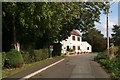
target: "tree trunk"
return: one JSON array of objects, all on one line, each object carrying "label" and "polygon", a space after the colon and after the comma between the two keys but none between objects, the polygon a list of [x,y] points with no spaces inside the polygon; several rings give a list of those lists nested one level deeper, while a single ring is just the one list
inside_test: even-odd
[{"label": "tree trunk", "polygon": [[17,49],[16,48],[16,33],[15,20],[15,16],[13,14],[13,48]]}]

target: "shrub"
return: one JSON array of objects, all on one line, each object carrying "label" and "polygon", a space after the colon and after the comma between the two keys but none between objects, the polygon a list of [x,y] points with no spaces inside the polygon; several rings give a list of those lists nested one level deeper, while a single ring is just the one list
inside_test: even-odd
[{"label": "shrub", "polygon": [[46,59],[49,57],[49,50],[47,49],[42,49],[42,53],[43,53],[42,58],[43,59],[41,60]]},{"label": "shrub", "polygon": [[34,50],[30,51],[31,62],[34,62],[39,61],[45,59],[46,59],[50,56],[49,55],[48,49],[41,49],[39,50]]},{"label": "shrub", "polygon": [[120,46],[118,46],[117,57],[120,61]]},{"label": "shrub", "polygon": [[36,59],[37,59],[40,60],[38,59],[42,60],[47,59],[49,57],[49,53],[48,49],[40,49],[39,51],[38,49],[38,54],[35,56],[37,56]]},{"label": "shrub", "polygon": [[68,50],[71,52],[72,52],[76,51],[73,49]]},{"label": "shrub", "polygon": [[34,50],[33,55],[34,53],[34,61],[38,61],[42,60],[42,54],[43,56],[42,50]]},{"label": "shrub", "polygon": [[100,52],[102,53],[98,53],[98,54],[94,59],[94,60],[99,62],[100,59],[108,59],[108,57],[106,53],[104,52]]},{"label": "shrub", "polygon": [[107,69],[108,72],[111,73],[112,78],[116,79],[114,80],[119,80],[120,78],[120,74],[119,76],[120,72],[120,59],[118,58],[108,59],[107,55],[102,53],[99,53],[95,58],[95,60],[101,64],[105,69]]},{"label": "shrub", "polygon": [[31,57],[28,51],[21,51],[22,56],[24,60],[24,63],[28,63],[26,64],[31,63]]},{"label": "shrub", "polygon": [[1,52],[0,54],[2,55],[2,67],[4,67],[4,65],[6,58],[6,53],[5,52]]},{"label": "shrub", "polygon": [[16,51],[18,50],[12,49],[7,53],[6,57],[7,57],[6,63],[8,68],[9,67],[21,67],[23,64],[24,63],[23,58],[21,54],[21,52]]}]

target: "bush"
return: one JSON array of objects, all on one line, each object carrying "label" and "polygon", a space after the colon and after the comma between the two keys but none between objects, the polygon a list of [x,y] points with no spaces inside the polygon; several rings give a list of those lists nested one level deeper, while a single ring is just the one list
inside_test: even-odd
[{"label": "bush", "polygon": [[34,61],[38,61],[42,60],[42,54],[43,56],[42,50],[35,50],[33,51],[34,57]]},{"label": "bush", "polygon": [[1,52],[0,54],[2,55],[2,67],[4,67],[4,65],[6,58],[6,53],[5,52]]},{"label": "bush", "polygon": [[117,57],[120,61],[120,46],[118,46]]},{"label": "bush", "polygon": [[46,59],[49,57],[49,53],[48,49],[41,49],[39,50],[34,50],[30,51],[31,62],[34,62]]},{"label": "bush", "polygon": [[35,57],[35,61],[38,61],[46,59],[50,56],[49,55],[48,49],[41,49],[39,50],[34,50]]},{"label": "bush", "polygon": [[107,69],[108,72],[111,73],[112,78],[116,79],[114,80],[119,80],[120,78],[120,74],[119,76],[120,72],[120,59],[118,58],[114,58],[110,60],[108,58],[106,54],[100,53],[95,57],[95,60],[101,64],[105,69]]},{"label": "bush", "polygon": [[93,59],[98,62],[99,62],[100,59],[108,59],[108,57],[106,53],[104,52],[100,52],[102,53],[98,53],[98,55]]},{"label": "bush", "polygon": [[6,62],[6,66],[9,67],[21,67],[23,64],[24,63],[23,58],[21,54],[21,52],[16,51],[18,50],[12,49],[7,53],[6,58],[7,56],[6,60],[7,58]]},{"label": "bush", "polygon": [[68,50],[71,52],[72,52],[76,51],[73,49]]},{"label": "bush", "polygon": [[28,51],[21,51],[22,56],[24,60],[24,63],[29,64],[27,63],[31,63],[31,57]]}]

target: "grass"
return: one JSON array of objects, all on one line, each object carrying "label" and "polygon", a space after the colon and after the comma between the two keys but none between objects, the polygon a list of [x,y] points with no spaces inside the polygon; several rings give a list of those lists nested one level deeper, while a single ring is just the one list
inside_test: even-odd
[{"label": "grass", "polygon": [[47,62],[48,61],[54,60],[54,58],[50,59],[46,59],[38,62],[36,62],[29,64],[25,64],[20,68],[16,68],[6,69],[2,70],[2,78],[4,78],[8,76],[12,75],[16,73],[30,68],[36,65]]},{"label": "grass", "polygon": [[60,55],[62,56],[58,56],[64,58],[69,57],[65,55]]}]

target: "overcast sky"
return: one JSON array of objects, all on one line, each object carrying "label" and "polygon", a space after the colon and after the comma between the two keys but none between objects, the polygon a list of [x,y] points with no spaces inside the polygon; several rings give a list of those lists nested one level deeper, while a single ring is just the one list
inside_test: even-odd
[{"label": "overcast sky", "polygon": [[[111,6],[110,11],[111,13],[109,15],[109,19],[108,23],[109,27],[109,35],[111,36],[113,25],[117,25],[116,24],[118,25],[118,2],[113,2],[115,3],[111,2],[112,3],[113,3]],[[96,24],[96,28],[102,32],[102,35],[103,33],[106,38],[106,15],[105,14],[101,14],[100,16],[100,20],[101,24],[97,23]]]}]

